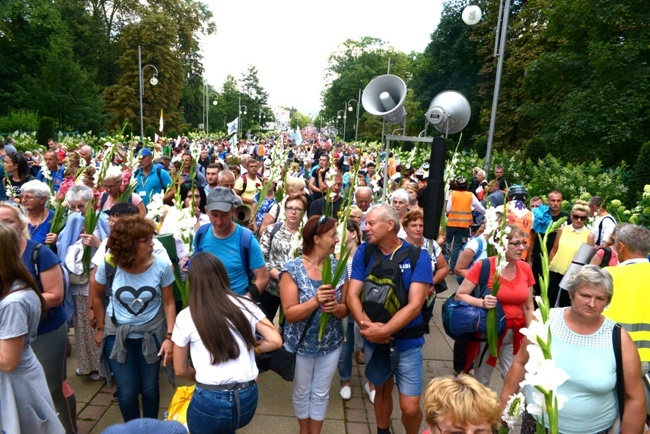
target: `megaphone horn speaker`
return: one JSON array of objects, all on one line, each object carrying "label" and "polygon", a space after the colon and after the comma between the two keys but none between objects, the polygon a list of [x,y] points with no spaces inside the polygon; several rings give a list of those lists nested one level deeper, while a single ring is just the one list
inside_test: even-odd
[{"label": "megaphone horn speaker", "polygon": [[365,110],[372,115],[385,116],[400,109],[406,97],[407,87],[405,83],[400,77],[390,74],[386,74],[375,78],[369,83],[363,91],[362,98],[362,104]]},{"label": "megaphone horn speaker", "polygon": [[467,126],[471,116],[471,108],[469,102],[465,96],[458,92],[450,90],[442,92],[435,96],[431,102],[428,110],[425,115],[427,121],[435,127],[438,131],[449,134],[454,134],[459,132]]},{"label": "megaphone horn speaker", "polygon": [[233,221],[240,225],[247,226],[252,216],[252,211],[250,206],[246,205],[240,205],[236,207],[235,212],[233,216]]}]

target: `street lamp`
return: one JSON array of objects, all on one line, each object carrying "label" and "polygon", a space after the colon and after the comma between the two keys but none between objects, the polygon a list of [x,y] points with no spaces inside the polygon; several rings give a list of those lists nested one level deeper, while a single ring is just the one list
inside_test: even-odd
[{"label": "street lamp", "polygon": [[237,135],[238,143],[241,138],[240,132],[242,128],[241,123],[241,114],[246,115],[247,113],[247,108],[246,106],[241,104],[241,97],[239,97],[238,102],[238,116],[237,131]]},{"label": "street lamp", "polygon": [[348,111],[352,111],[354,109],[351,105],[352,102],[356,103],[356,111],[355,132],[355,142],[357,141],[358,133],[359,111],[359,102],[361,99],[361,89],[359,89],[359,94],[358,99],[350,99],[346,104]]},{"label": "street lamp", "polygon": [[[204,89],[205,102],[204,100],[205,114],[205,124],[206,138],[209,133],[209,121],[210,99],[211,94],[218,95],[213,91],[211,90],[208,83],[206,81]],[[216,99],[211,103],[215,106],[218,106],[218,101]]]},{"label": "street lamp", "polygon": [[336,120],[336,129],[338,134],[338,120],[341,119],[341,114],[339,113],[345,113],[345,110],[339,110],[337,111]]},{"label": "street lamp", "polygon": [[270,106],[266,105],[261,105],[260,107],[259,105],[258,122],[258,131],[261,131],[262,110],[262,108],[270,108]]},{"label": "street lamp", "polygon": [[140,136],[140,140],[143,144],[144,140],[143,111],[143,97],[144,93],[143,80],[143,76],[144,70],[148,67],[152,67],[155,71],[152,75],[150,82],[151,86],[156,86],[158,83],[157,75],[158,77],[158,71],[156,67],[152,64],[148,64],[143,67],[142,65],[141,52],[141,48],[142,47],[138,46],[138,57],[139,79],[139,97],[140,119],[140,127],[141,132]]}]

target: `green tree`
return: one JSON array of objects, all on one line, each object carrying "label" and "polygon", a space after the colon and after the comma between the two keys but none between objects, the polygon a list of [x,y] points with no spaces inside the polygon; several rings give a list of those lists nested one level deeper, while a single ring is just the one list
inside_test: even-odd
[{"label": "green tree", "polygon": [[268,102],[268,94],[259,82],[258,71],[256,67],[252,65],[248,65],[246,72],[242,74],[240,82],[241,89],[242,105],[245,105],[247,109],[247,115],[242,115],[242,131],[246,131],[252,129],[257,129],[257,123],[259,119],[260,108]]}]

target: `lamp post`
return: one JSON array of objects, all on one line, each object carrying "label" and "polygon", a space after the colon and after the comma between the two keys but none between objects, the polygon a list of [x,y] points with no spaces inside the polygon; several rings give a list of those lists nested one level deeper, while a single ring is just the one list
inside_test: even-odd
[{"label": "lamp post", "polygon": [[338,120],[341,119],[341,114],[339,113],[345,113],[345,110],[339,110],[337,111],[336,120],[336,129],[338,135]]},{"label": "lamp post", "polygon": [[238,113],[237,134],[237,142],[238,140],[238,143],[242,136],[240,135],[241,127],[242,127],[241,122],[241,116],[242,114],[246,115],[247,113],[247,108],[246,106],[241,104],[241,97],[239,97],[238,102]]},{"label": "lamp post", "polygon": [[350,99],[346,104],[348,111],[352,111],[353,109],[351,105],[352,102],[356,103],[356,111],[355,130],[355,143],[357,140],[358,134],[359,112],[360,107],[359,106],[359,102],[361,99],[361,89],[359,89],[359,94],[358,99]]},{"label": "lamp post", "polygon": [[345,141],[346,128],[347,118],[347,109],[346,111],[347,103],[343,110],[343,137],[342,135],[344,143]]},{"label": "lamp post", "polygon": [[[490,120],[484,170],[489,171],[496,119],[501,80],[505,51],[505,47],[510,10],[511,0],[500,0],[495,39],[494,56],[498,58]],[[467,25],[474,25],[481,19],[482,13],[478,6],[473,3],[464,8],[462,19]]]},{"label": "lamp post", "polygon": [[[205,126],[206,136],[207,137],[209,133],[209,121],[210,99],[210,95],[213,94],[217,94],[212,91],[211,91],[209,86],[207,82],[205,83],[204,92],[205,99],[204,103],[206,116],[205,122]],[[216,107],[218,105],[218,101],[215,99],[212,104]]]},{"label": "lamp post", "polygon": [[157,75],[158,77],[158,71],[156,67],[152,64],[148,64],[143,67],[142,65],[141,52],[141,48],[142,47],[138,46],[138,57],[139,79],[139,97],[140,119],[140,128],[141,132],[140,136],[140,140],[143,144],[144,140],[143,109],[143,97],[144,93],[143,80],[143,76],[144,70],[148,67],[152,67],[155,71],[152,75],[150,82],[151,86],[156,86],[158,83]]},{"label": "lamp post", "polygon": [[261,126],[262,112],[262,108],[270,108],[270,106],[266,105],[262,105],[259,107],[258,120],[258,131],[261,131]]}]

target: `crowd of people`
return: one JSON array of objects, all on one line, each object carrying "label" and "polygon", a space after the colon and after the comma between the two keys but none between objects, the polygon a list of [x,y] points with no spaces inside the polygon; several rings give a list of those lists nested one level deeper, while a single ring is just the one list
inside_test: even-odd
[{"label": "crowd of people", "polygon": [[[117,385],[115,397],[125,423],[159,418],[160,398],[159,372],[162,364],[170,381],[175,375],[197,384],[187,411],[187,427],[191,433],[233,432],[253,420],[259,397],[257,358],[283,348],[295,355],[292,404],[301,434],[321,433],[334,377],[338,371],[342,400],[352,399],[351,374],[353,360],[366,366],[364,390],[375,409],[377,434],[388,434],[393,411],[393,388],[397,388],[401,420],[407,433],[417,433],[424,418],[431,433],[465,431],[495,433],[508,398],[519,390],[530,354],[524,332],[533,322],[541,275],[548,259],[553,359],[572,377],[558,390],[569,399],[559,412],[561,433],[605,433],[617,422],[624,433],[642,433],[648,410],[642,379],[650,367],[649,329],[650,273],[650,230],[633,224],[618,224],[599,196],[573,204],[570,213],[563,212],[561,191],[529,199],[526,187],[509,181],[503,167],[496,166],[492,180],[481,168],[450,180],[443,210],[447,219],[436,240],[423,237],[433,217],[424,213],[429,167],[407,167],[391,155],[309,135],[301,146],[282,135],[232,144],[225,140],[160,140],[152,145],[109,143],[97,151],[82,143],[70,150],[50,139],[46,152],[19,153],[10,141],[0,144],[0,244],[5,260],[0,261],[0,428],[7,432],[77,433],[75,395],[67,380],[68,330],[74,328],[77,375]],[[507,326],[499,338],[497,356],[489,355],[485,339],[458,339],[454,344],[454,377],[436,379],[424,385],[423,352],[436,295],[446,290],[450,274],[459,281],[455,299],[481,309],[503,308]],[[503,265],[490,251],[490,208],[504,223]],[[487,286],[492,289],[498,266],[499,294],[476,297],[483,267],[490,267]],[[505,384],[501,398],[487,389],[496,361]],[[542,245],[537,235],[563,217],[569,220]],[[524,432],[533,432],[535,422],[548,422],[531,412],[524,415]],[[35,413],[21,411],[28,404]]]}]

